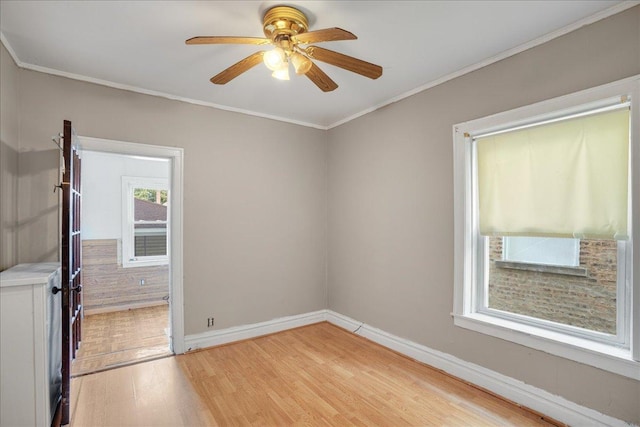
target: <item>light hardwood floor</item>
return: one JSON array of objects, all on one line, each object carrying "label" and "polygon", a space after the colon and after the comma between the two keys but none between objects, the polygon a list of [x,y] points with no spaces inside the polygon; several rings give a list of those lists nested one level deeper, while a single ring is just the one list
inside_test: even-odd
[{"label": "light hardwood floor", "polygon": [[108,369],[126,364],[170,355],[167,331],[169,324],[169,315],[168,304],[158,306],[112,312],[86,316],[83,320],[82,340],[80,348],[72,365],[72,376],[76,376]]},{"label": "light hardwood floor", "polygon": [[328,323],[313,325],[227,345],[72,379],[72,426],[189,426],[244,425],[280,426],[288,425],[359,426],[523,426],[550,425],[548,421],[535,414]]}]

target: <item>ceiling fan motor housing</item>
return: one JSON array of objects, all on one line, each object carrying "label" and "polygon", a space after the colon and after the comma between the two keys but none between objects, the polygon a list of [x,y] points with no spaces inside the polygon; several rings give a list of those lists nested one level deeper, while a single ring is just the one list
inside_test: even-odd
[{"label": "ceiling fan motor housing", "polygon": [[265,14],[263,20],[263,28],[265,36],[276,42],[276,39],[288,38],[290,38],[298,34],[305,33],[308,29],[308,21],[306,16],[299,10],[288,6],[277,6],[268,10]]}]

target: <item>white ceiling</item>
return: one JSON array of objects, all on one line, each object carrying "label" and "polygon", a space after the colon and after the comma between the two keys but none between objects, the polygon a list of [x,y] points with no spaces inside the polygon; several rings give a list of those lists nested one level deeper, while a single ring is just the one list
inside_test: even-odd
[{"label": "white ceiling", "polygon": [[[629,7],[637,2],[587,0],[549,1],[239,1],[2,1],[0,5],[0,27],[2,39],[20,66],[129,89],[322,128],[328,128],[417,91],[445,78],[489,62],[547,38]],[[209,78],[260,48],[248,45],[210,45],[188,46],[183,42],[192,36],[229,35],[262,37],[262,16],[269,7],[283,4],[294,6],[306,12],[312,30],[338,26],[354,33],[359,40],[319,43],[324,47],[381,65],[384,69],[382,78],[371,80],[324,63],[317,63],[339,86],[334,92],[324,93],[305,77],[292,75],[292,79],[286,82],[275,80],[264,66],[259,65],[223,86],[210,84]]]}]

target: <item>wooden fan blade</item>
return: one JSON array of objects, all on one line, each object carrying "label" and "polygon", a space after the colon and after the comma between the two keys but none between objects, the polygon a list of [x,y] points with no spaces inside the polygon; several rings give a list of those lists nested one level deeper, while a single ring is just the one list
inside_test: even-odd
[{"label": "wooden fan blade", "polygon": [[324,92],[329,92],[334,90],[339,86],[330,78],[318,67],[314,63],[311,67],[304,75],[307,77],[315,84]]},{"label": "wooden fan blade", "polygon": [[200,36],[191,38],[185,41],[186,45],[209,44],[250,44],[257,45],[270,44],[271,40],[266,38],[250,37],[217,36]]},{"label": "wooden fan blade", "polygon": [[316,43],[328,41],[351,40],[358,39],[355,35],[348,31],[338,28],[328,28],[304,33],[296,35],[294,38],[296,42],[305,44],[312,43]]},{"label": "wooden fan blade", "polygon": [[233,65],[229,67],[210,79],[211,83],[223,85],[227,83],[236,77],[262,62],[264,53],[264,51],[259,51],[245,58]]},{"label": "wooden fan blade", "polygon": [[376,79],[382,75],[382,67],[359,59],[336,52],[315,46],[310,46],[305,49],[306,53],[310,58],[325,62],[372,79]]}]

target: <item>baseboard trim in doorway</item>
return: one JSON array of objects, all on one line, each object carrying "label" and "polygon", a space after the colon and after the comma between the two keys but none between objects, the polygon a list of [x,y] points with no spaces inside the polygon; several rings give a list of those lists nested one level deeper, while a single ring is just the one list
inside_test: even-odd
[{"label": "baseboard trim in doorway", "polygon": [[209,331],[197,334],[189,335],[185,335],[185,347],[187,352],[208,347],[216,346],[233,342],[257,337],[312,324],[322,322],[326,320],[326,310],[319,311],[284,317],[258,323],[233,327],[225,329]]},{"label": "baseboard trim in doorway", "polygon": [[85,308],[84,313],[85,316],[90,316],[90,315],[110,313],[118,311],[131,310],[160,306],[164,305],[168,305],[167,301],[163,300],[158,300],[160,301],[155,301],[136,303],[124,305],[101,307]]},{"label": "baseboard trim in doorway", "polygon": [[425,346],[389,333],[327,309],[326,314],[326,320],[337,326],[355,333],[381,345],[416,360],[441,370],[453,376],[494,393],[504,398],[559,421],[570,425],[593,426],[628,426],[629,424],[623,421],[575,403],[566,399],[502,374],[472,363],[460,359],[452,355]]},{"label": "baseboard trim in doorway", "polygon": [[174,353],[169,352],[165,354],[157,355],[146,358],[128,361],[116,364],[110,365],[90,371],[71,375],[71,378],[76,378],[94,374],[101,372],[107,371],[124,367],[157,360],[175,356]]}]

